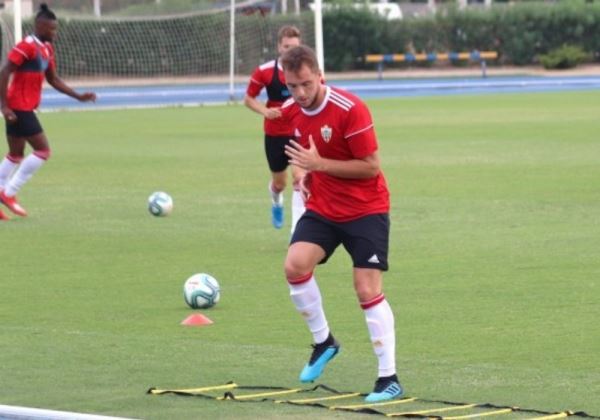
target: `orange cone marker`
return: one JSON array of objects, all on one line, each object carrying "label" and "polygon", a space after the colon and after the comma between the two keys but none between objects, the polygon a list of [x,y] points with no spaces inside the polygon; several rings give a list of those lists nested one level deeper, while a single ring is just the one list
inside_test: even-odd
[{"label": "orange cone marker", "polygon": [[200,314],[193,314],[184,319],[181,323],[181,325],[192,326],[197,326],[208,325],[213,324],[213,321],[204,315]]}]

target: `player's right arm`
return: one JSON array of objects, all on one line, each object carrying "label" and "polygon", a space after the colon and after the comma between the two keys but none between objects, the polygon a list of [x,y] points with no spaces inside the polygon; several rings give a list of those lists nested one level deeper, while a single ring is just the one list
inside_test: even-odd
[{"label": "player's right arm", "polygon": [[281,112],[279,108],[269,108],[264,104],[256,98],[246,94],[244,100],[244,104],[250,109],[261,115],[267,119],[275,119],[281,117]]},{"label": "player's right arm", "polygon": [[265,86],[265,82],[263,80],[263,74],[259,67],[256,68],[251,76],[244,99],[245,106],[267,119],[273,119],[281,117],[281,112],[279,108],[269,108],[263,103],[257,99],[257,97]]},{"label": "player's right arm", "polygon": [[15,122],[17,118],[14,112],[8,107],[7,98],[8,85],[10,78],[11,74],[19,67],[11,61],[7,59],[7,61],[0,71],[0,101],[1,111],[3,115],[7,122],[11,123]]}]

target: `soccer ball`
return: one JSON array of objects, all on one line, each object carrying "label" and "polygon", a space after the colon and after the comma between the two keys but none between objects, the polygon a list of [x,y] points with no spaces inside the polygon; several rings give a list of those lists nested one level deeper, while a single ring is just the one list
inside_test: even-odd
[{"label": "soccer ball", "polygon": [[196,274],[187,279],[184,285],[184,298],[186,303],[193,309],[205,309],[214,306],[220,299],[220,288],[216,279],[208,274],[200,273],[201,274]]},{"label": "soccer ball", "polygon": [[148,209],[151,214],[155,216],[165,216],[169,215],[172,211],[173,207],[173,201],[170,195],[164,192],[154,192],[149,196],[148,201]]}]

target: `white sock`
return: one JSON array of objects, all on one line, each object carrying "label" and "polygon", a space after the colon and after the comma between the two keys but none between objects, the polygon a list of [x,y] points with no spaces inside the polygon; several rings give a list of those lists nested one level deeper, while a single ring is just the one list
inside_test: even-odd
[{"label": "white sock", "polygon": [[293,234],[295,230],[296,225],[298,221],[304,212],[305,210],[304,202],[302,198],[301,194],[299,190],[294,189],[292,196],[292,216],[291,233]]},{"label": "white sock", "polygon": [[382,300],[371,307],[361,302],[364,312],[374,351],[378,359],[378,377],[384,377],[396,374],[395,352],[395,339],[394,316],[390,306],[383,296],[381,295]]},{"label": "white sock", "polygon": [[32,153],[23,160],[20,166],[8,183],[5,190],[5,194],[8,196],[15,196],[21,188],[32,176],[45,162],[45,159],[40,158]]},{"label": "white sock", "polygon": [[314,343],[321,343],[326,340],[330,332],[323,308],[320,291],[313,275],[308,280],[299,284],[295,284],[289,283],[290,293],[291,298],[297,310],[303,317],[313,336]]},{"label": "white sock", "polygon": [[0,163],[0,189],[4,189],[7,183],[13,172],[19,164],[18,162],[14,162],[6,157]]},{"label": "white sock", "polygon": [[275,191],[274,190],[272,182],[270,182],[269,185],[269,190],[271,197],[273,205],[274,204],[281,206],[283,205],[283,196],[282,191],[277,192]]}]

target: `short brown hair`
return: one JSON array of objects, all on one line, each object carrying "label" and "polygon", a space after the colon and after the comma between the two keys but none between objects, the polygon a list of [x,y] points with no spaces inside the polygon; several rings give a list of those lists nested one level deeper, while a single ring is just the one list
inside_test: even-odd
[{"label": "short brown hair", "polygon": [[301,37],[301,33],[299,29],[295,26],[289,25],[287,25],[280,28],[277,35],[278,43],[282,43],[281,42],[283,38],[299,38]]},{"label": "short brown hair", "polygon": [[312,71],[315,73],[319,73],[319,66],[315,51],[311,48],[305,45],[301,45],[290,49],[283,54],[280,61],[285,71],[298,72],[305,64]]}]

